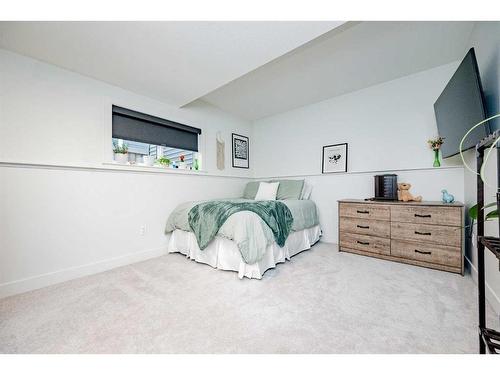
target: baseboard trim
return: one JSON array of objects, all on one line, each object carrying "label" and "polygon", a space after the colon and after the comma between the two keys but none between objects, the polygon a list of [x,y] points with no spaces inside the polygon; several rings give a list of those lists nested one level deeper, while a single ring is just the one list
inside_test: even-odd
[{"label": "baseboard trim", "polygon": [[119,267],[160,256],[166,254],[166,246],[162,247],[136,252],[117,257],[83,265],[68,268],[23,279],[0,284],[0,298],[4,298],[10,296],[38,289],[66,281],[98,273]]},{"label": "baseboard trim", "polygon": [[328,238],[324,238],[324,235],[322,235],[319,241],[320,242],[325,243],[330,245],[334,245],[338,247],[338,243],[333,240],[334,239]]},{"label": "baseboard trim", "polygon": [[[486,299],[495,312],[496,314],[500,315],[500,300],[499,296],[497,296],[495,292],[486,281],[485,284]],[[471,271],[471,275],[474,282],[475,283],[477,284],[477,279],[478,275],[477,269],[466,255],[465,258],[470,267]]]}]

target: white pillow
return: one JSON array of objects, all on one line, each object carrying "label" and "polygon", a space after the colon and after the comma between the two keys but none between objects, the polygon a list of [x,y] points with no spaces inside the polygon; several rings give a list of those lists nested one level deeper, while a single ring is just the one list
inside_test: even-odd
[{"label": "white pillow", "polygon": [[260,182],[258,190],[256,195],[254,199],[257,200],[276,200],[276,197],[279,185],[279,182],[272,183],[264,182]]},{"label": "white pillow", "polygon": [[308,184],[305,181],[302,190],[300,199],[303,200],[309,200],[312,192],[312,185]]}]

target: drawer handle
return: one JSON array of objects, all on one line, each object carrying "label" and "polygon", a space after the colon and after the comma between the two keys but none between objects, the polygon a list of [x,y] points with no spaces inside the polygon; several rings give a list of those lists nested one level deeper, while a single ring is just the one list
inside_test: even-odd
[{"label": "drawer handle", "polygon": [[369,229],[369,226],[357,225],[358,228],[365,229]]},{"label": "drawer handle", "polygon": [[369,211],[363,210],[365,211],[357,210],[357,213],[362,214],[369,214]]},{"label": "drawer handle", "polygon": [[358,239],[357,243],[363,245],[369,245],[369,242],[366,242],[360,241]]},{"label": "drawer handle", "polygon": [[416,254],[417,253],[427,255],[431,255],[432,252],[430,251],[421,251],[416,249],[414,250]]},{"label": "drawer handle", "polygon": [[418,235],[422,235],[429,236],[432,234],[429,232],[423,232],[415,231],[414,233]]},{"label": "drawer handle", "polygon": [[422,218],[431,218],[431,214],[422,215],[420,214],[414,214],[415,217]]}]

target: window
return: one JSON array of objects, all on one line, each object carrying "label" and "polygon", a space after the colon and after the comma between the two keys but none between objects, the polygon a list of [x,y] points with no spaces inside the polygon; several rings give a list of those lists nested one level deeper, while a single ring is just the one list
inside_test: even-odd
[{"label": "window", "polygon": [[169,159],[173,166],[179,166],[181,154],[183,155],[186,168],[192,168],[198,152],[198,138],[201,133],[200,129],[157,117],[134,111],[113,105],[112,128],[112,143],[120,146],[127,145],[128,149],[128,159],[130,163],[141,163],[143,160],[143,156],[152,156],[156,159],[163,158]]}]

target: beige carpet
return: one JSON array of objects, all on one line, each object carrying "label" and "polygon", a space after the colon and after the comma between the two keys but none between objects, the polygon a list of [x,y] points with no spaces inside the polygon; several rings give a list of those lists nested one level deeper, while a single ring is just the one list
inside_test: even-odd
[{"label": "beige carpet", "polygon": [[178,254],[171,254],[136,264],[0,300],[0,352],[5,353],[473,353],[477,351],[475,288],[470,276],[463,276],[337,252],[335,245],[319,243],[311,250],[302,253],[266,273],[263,280],[238,280],[236,273],[216,270],[206,265],[195,263]]}]

